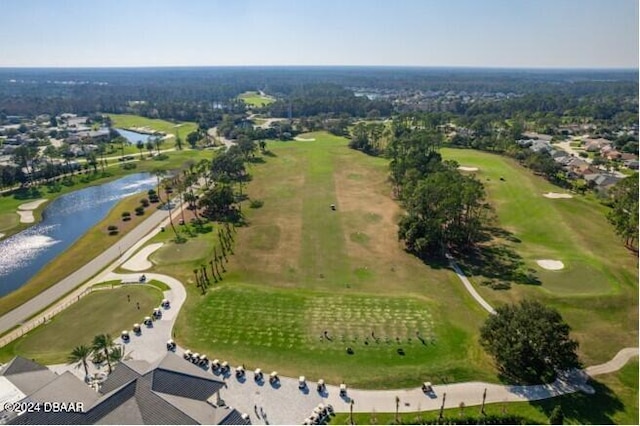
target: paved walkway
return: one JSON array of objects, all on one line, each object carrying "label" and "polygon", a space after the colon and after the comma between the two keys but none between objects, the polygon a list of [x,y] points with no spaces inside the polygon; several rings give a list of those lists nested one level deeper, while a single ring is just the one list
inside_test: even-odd
[{"label": "paved walkway", "polygon": [[137,253],[131,258],[126,261],[122,266],[122,268],[127,270],[134,271],[144,271],[152,267],[153,264],[148,258],[151,254],[160,248],[164,243],[155,243],[144,247]]},{"label": "paved walkway", "polygon": [[[0,335],[18,325],[28,326],[32,322],[39,322],[59,306],[75,298],[88,287],[100,281],[93,280],[89,281],[97,272],[102,270],[111,263],[108,270],[113,270],[142,246],[159,231],[160,227],[168,225],[168,213],[164,210],[157,210],[120,240],[95,258],[59,282],[17,308],[0,317]],[[72,292],[54,306],[50,306],[52,302],[61,298],[68,292]],[[173,209],[172,215],[175,219],[180,207]],[[39,312],[43,312],[30,321],[26,321]]]},{"label": "paved walkway", "polygon": [[492,314],[496,313],[493,307],[487,302],[482,298],[472,285],[466,276],[459,267],[451,255],[447,254],[446,256],[449,261],[451,266],[456,274],[472,297],[487,311]]},{"label": "paved walkway", "polygon": [[[321,394],[316,391],[316,383],[309,381],[305,390],[299,390],[297,378],[280,377],[280,381],[275,387],[267,383],[256,383],[253,379],[253,373],[248,371],[245,378],[240,380],[233,374],[222,377],[228,385],[220,394],[227,404],[250,415],[253,424],[300,424],[319,403],[332,404],[337,412],[349,412],[350,400],[354,402],[353,411],[362,413],[377,412],[394,412],[396,395],[400,400],[399,412],[435,410],[440,408],[444,399],[446,408],[456,408],[463,401],[466,406],[481,405],[486,389],[486,403],[518,402],[544,399],[579,391],[590,393],[594,391],[587,383],[589,376],[608,373],[618,370],[631,358],[638,356],[638,348],[624,348],[609,362],[565,375],[552,384],[533,386],[509,386],[480,382],[434,385],[432,394],[424,394],[420,388],[389,390],[370,390],[348,389],[346,397],[340,397],[338,385],[327,385],[326,392]],[[143,327],[141,335],[137,336],[132,333],[130,341],[125,344],[118,337],[115,343],[125,345],[125,357],[153,363],[166,354],[166,341],[172,337],[172,330],[179,311],[186,298],[186,292],[181,282],[169,276],[146,272],[147,279],[153,279],[166,283],[170,288],[164,295],[171,303],[171,308],[164,311],[161,319],[154,322],[151,328]],[[137,281],[139,274],[118,274],[108,271],[95,278],[95,282],[121,279],[126,282]],[[85,373],[81,367],[65,365],[51,366],[55,372],[71,371],[82,379]],[[185,348],[177,347],[176,353],[182,357]],[[216,353],[208,354],[209,359],[215,359]],[[91,365],[91,373],[98,371]],[[271,372],[265,370],[266,377]]]}]

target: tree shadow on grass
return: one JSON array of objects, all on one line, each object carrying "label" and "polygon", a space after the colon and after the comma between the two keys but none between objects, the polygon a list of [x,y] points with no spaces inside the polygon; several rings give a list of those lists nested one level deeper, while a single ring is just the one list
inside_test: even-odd
[{"label": "tree shadow on grass", "polygon": [[594,388],[595,394],[590,395],[582,392],[578,392],[551,399],[530,402],[531,406],[535,407],[542,411],[548,418],[556,405],[560,405],[563,412],[565,420],[570,420],[571,423],[582,424],[616,424],[611,416],[620,411],[624,410],[624,404],[610,388],[603,384],[594,380],[591,380],[587,383]]},{"label": "tree shadow on grass", "polygon": [[264,156],[273,157],[277,157],[277,154],[270,150],[265,150],[263,153]]},{"label": "tree shadow on grass", "polygon": [[535,269],[526,268],[523,259],[517,252],[507,245],[498,243],[481,245],[462,256],[456,258],[458,262],[468,276],[478,275],[491,279],[514,282],[518,284],[533,285],[541,285],[542,283],[535,274]]}]

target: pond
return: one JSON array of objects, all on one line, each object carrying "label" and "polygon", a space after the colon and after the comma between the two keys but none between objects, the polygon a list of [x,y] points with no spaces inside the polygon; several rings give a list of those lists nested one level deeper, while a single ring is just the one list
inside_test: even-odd
[{"label": "pond", "polygon": [[144,143],[153,138],[153,135],[145,134],[119,128],[114,129],[123,137],[129,141],[132,145],[136,145],[137,141],[141,141]]},{"label": "pond", "polygon": [[116,203],[123,198],[154,187],[156,179],[148,173],[137,173],[100,185],[85,188],[59,197],[44,208],[41,222],[19,233],[0,241],[0,297],[24,285],[45,265],[69,247],[92,227],[102,220]]}]

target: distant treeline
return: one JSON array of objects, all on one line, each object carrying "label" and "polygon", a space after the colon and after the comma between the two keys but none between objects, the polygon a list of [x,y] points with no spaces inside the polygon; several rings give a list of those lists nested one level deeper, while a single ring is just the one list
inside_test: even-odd
[{"label": "distant treeline", "polygon": [[512,93],[522,97],[499,102],[464,103],[455,100],[443,106],[445,110],[469,115],[492,113],[504,115],[525,109],[531,112],[555,112],[572,108],[579,115],[607,118],[623,113],[632,114],[634,102],[637,114],[638,72],[631,70],[535,70],[359,67],[203,67],[196,68],[50,69],[0,69],[0,114],[13,115],[58,114],[64,112],[87,114],[95,112],[118,113],[137,113],[148,117],[216,123],[228,111],[237,111],[242,105],[229,101],[244,91],[260,89],[282,100],[268,107],[273,116],[288,116],[290,104],[293,117],[310,116],[328,113],[351,116],[387,116],[391,111],[391,104],[386,101],[370,100],[365,97],[356,97],[348,87],[359,87],[380,90],[485,93]]}]

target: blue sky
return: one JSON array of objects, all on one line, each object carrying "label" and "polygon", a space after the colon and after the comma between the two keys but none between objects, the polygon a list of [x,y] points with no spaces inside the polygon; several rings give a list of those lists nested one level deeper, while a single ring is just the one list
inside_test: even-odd
[{"label": "blue sky", "polygon": [[638,68],[638,0],[296,0],[0,0],[0,67],[23,66],[142,66],[253,65],[375,65],[416,66]]}]

